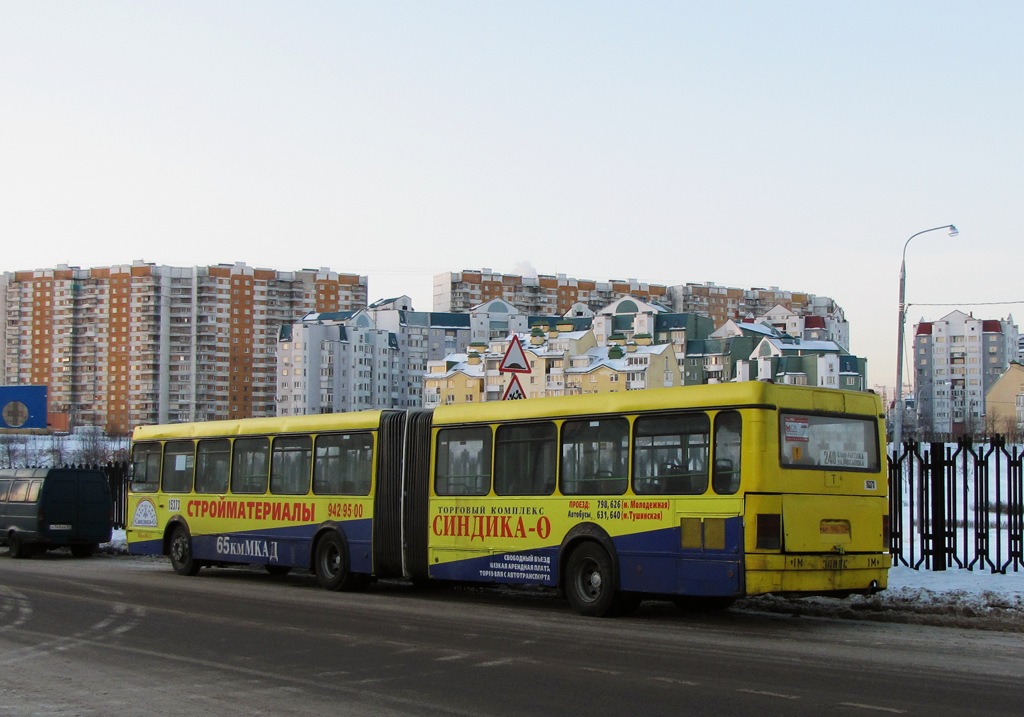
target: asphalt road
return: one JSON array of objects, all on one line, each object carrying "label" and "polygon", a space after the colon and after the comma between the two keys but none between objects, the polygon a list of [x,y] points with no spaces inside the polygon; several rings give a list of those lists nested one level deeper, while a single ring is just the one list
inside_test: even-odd
[{"label": "asphalt road", "polygon": [[683,614],[667,603],[646,602],[634,617],[609,620],[581,618],[549,595],[475,590],[418,590],[396,583],[374,585],[365,593],[328,593],[305,573],[276,578],[254,569],[205,569],[195,579],[176,576],[164,560],[106,556],[78,560],[61,553],[15,561],[0,554],[0,715],[463,715],[628,715],[632,717],[696,715],[1020,715],[1024,709],[1024,638],[1021,634],[794,617],[733,610],[716,614]]}]

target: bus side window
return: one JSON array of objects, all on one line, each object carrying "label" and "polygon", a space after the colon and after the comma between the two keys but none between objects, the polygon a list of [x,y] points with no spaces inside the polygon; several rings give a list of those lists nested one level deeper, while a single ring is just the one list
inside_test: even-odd
[{"label": "bus side window", "polygon": [[134,446],[132,456],[132,466],[131,489],[136,492],[157,492],[159,485],[161,458],[161,444],[155,443],[139,443]]},{"label": "bus side window", "polygon": [[280,495],[305,495],[309,491],[312,460],[312,440],[309,436],[276,438],[273,443],[271,467],[271,492]]},{"label": "bus side window", "polygon": [[636,494],[670,494],[695,495],[704,493],[708,485],[708,459],[710,436],[710,421],[705,413],[693,413],[664,416],[641,416],[634,423],[633,486]]},{"label": "bus side window", "polygon": [[7,500],[9,489],[12,481],[9,479],[0,479],[0,503],[1,503]]},{"label": "bus side window", "polygon": [[226,439],[208,439],[199,441],[196,454],[195,492],[206,494],[223,494],[227,492],[230,466],[230,441]]},{"label": "bus side window", "polygon": [[194,460],[194,443],[190,440],[168,442],[165,446],[162,477],[161,484],[165,492],[180,493],[186,493],[192,491]]},{"label": "bus side window", "polygon": [[629,422],[624,418],[609,417],[607,418],[566,421],[562,427],[561,456],[561,491],[563,495],[622,495],[628,485]]},{"label": "bus side window", "polygon": [[498,427],[496,434],[494,486],[496,495],[552,495],[555,486],[557,455],[557,429],[554,423],[546,422],[518,425],[503,425]]},{"label": "bus side window", "polygon": [[354,433],[352,434],[325,434],[317,437],[313,470],[313,492],[320,495],[369,495],[372,479],[373,453],[373,436],[369,433]]},{"label": "bus side window", "polygon": [[269,442],[267,438],[242,438],[234,440],[231,479],[231,489],[232,493],[263,494],[267,492],[269,472],[268,467]]},{"label": "bus side window", "polygon": [[435,475],[435,492],[439,495],[487,495],[490,490],[492,453],[491,448],[492,437],[489,425],[463,428],[442,429],[437,436],[437,455]]},{"label": "bus side window", "polygon": [[28,502],[33,503],[37,502],[42,483],[40,480],[36,480],[31,483],[28,494],[27,499]]},{"label": "bus side window", "polygon": [[741,470],[740,460],[741,454],[741,418],[737,412],[724,412],[718,414],[715,419],[714,462],[712,476],[712,486],[716,494],[735,494],[739,489]]}]

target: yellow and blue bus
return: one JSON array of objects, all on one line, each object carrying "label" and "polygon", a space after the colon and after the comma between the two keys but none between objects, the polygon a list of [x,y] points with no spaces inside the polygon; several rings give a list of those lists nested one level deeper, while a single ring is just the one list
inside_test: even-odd
[{"label": "yellow and blue bus", "polygon": [[645,597],[665,597],[682,604],[725,605],[736,598],[767,593],[798,595],[868,593],[885,588],[888,568],[888,506],[882,405],[876,394],[750,382],[439,407],[433,410],[382,411],[148,426],[135,429],[127,537],[131,553],[168,555],[176,572],[194,576],[203,565],[262,563],[272,573],[309,569],[326,589],[356,589],[379,577],[546,586],[559,590],[582,615],[610,615],[626,612]]}]

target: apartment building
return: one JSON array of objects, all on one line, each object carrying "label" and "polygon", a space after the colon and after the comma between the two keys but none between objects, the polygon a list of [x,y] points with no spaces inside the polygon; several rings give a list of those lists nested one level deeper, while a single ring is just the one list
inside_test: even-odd
[{"label": "apartment building", "polygon": [[782,290],[777,287],[744,289],[717,285],[710,281],[704,284],[692,283],[668,287],[668,304],[674,313],[693,313],[711,318],[717,328],[729,320],[740,322],[767,322],[791,335],[812,340],[832,340],[849,348],[849,330],[843,311],[832,298],[805,293]]},{"label": "apartment building", "polygon": [[517,381],[525,398],[535,398],[593,393],[605,393],[680,385],[682,380],[671,344],[654,345],[650,336],[629,341],[617,335],[604,345],[599,345],[593,329],[578,330],[572,322],[552,320],[550,324],[536,325],[529,333],[516,334],[530,370],[519,374],[501,373],[500,367],[512,340],[511,336],[504,340],[472,344],[467,353],[450,355],[441,360],[431,361],[424,382],[424,407],[503,400],[513,380]]},{"label": "apartment building", "polygon": [[434,278],[433,299],[434,311],[465,312],[476,306],[497,298],[505,300],[527,315],[560,316],[567,314],[574,304],[582,304],[596,310],[621,297],[631,295],[646,301],[659,301],[667,299],[667,288],[662,285],[642,283],[635,279],[599,281],[567,277],[563,274],[528,276],[496,273],[487,268],[478,270],[467,270],[437,274]]},{"label": "apartment building", "polygon": [[474,337],[508,336],[508,327],[525,326],[526,317],[515,312],[514,307],[501,300],[487,302],[469,313],[419,312],[413,310],[408,295],[376,301],[364,310],[352,312],[311,313],[282,328],[279,339],[278,362],[278,415],[299,415],[311,413],[338,413],[373,408],[414,408],[422,405],[423,382],[430,361],[467,350]]},{"label": "apartment building", "polygon": [[986,394],[986,428],[989,433],[998,433],[1018,441],[1024,430],[1024,365],[1018,362],[1012,362],[1005,371],[993,384]]},{"label": "apartment building", "polygon": [[253,268],[241,263],[198,267],[171,267],[137,261],[131,264],[89,268],[61,266],[50,269],[4,273],[0,279],[3,322],[0,372],[4,385],[40,385],[48,387],[50,425],[60,430],[89,424],[119,435],[145,423],[275,415],[276,348],[280,326],[310,311],[340,311],[366,307],[367,277],[333,272],[328,269],[289,271]]},{"label": "apartment building", "polygon": [[925,434],[973,434],[986,426],[986,394],[1017,356],[1019,334],[1011,316],[1004,319],[981,319],[957,309],[936,321],[921,321],[915,326],[912,356],[917,430]]}]

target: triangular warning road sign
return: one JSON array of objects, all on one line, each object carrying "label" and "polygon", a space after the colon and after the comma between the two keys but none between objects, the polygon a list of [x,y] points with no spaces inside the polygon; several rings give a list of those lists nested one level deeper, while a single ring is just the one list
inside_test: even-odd
[{"label": "triangular warning road sign", "polygon": [[499,367],[499,372],[526,373],[530,373],[531,369],[521,343],[517,335],[513,334],[512,339]]},{"label": "triangular warning road sign", "polygon": [[502,400],[515,400],[527,398],[517,375],[513,374],[511,380]]}]

